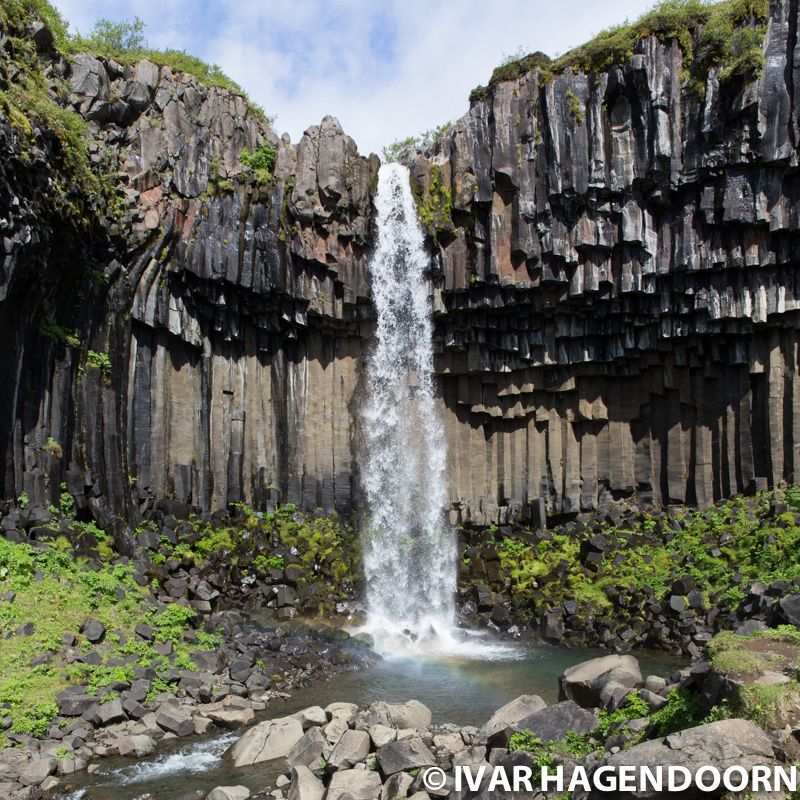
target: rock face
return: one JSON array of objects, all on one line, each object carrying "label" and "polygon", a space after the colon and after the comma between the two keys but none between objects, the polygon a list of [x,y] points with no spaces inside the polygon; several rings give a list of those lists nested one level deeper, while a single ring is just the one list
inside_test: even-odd
[{"label": "rock face", "polygon": [[714,71],[708,76],[704,100],[681,86],[682,51],[677,43],[643,38],[625,64],[594,76],[568,71],[544,83],[536,70],[497,85],[433,147],[408,159],[420,190],[435,206],[435,182],[449,188],[453,219],[435,220],[440,276],[438,360],[451,468],[451,496],[460,498],[462,512],[496,519],[540,501],[549,514],[601,508],[609,497],[635,493],[654,501],[699,503],[800,475],[798,341],[797,198],[796,30],[797,3],[771,2],[763,75],[722,88]]},{"label": "rock face", "polygon": [[[653,501],[699,503],[800,475],[797,222],[796,3],[774,0],[764,48],[768,65],[758,80],[722,87],[712,70],[702,99],[681,86],[682,53],[677,43],[644,38],[626,63],[596,76],[567,72],[545,83],[536,70],[497,85],[428,150],[408,162],[424,204],[438,197],[433,234],[437,368],[448,443],[452,518],[482,522],[604,508],[610,498],[635,494]],[[367,276],[377,157],[363,158],[332,116],[308,129],[297,145],[277,135],[240,97],[144,60],[128,68],[83,54],[56,66],[68,83],[68,103],[88,122],[93,160],[118,188],[102,229],[78,236],[46,204],[53,138],[39,133],[39,161],[19,179],[19,137],[5,120],[0,125],[0,217],[5,220],[0,288],[0,369],[9,379],[0,399],[0,494],[9,499],[26,493],[33,509],[57,504],[61,483],[103,527],[113,528],[117,516],[134,516],[164,497],[210,509],[241,500],[263,509],[275,500],[347,511],[355,495],[361,349],[372,328]],[[240,161],[241,152],[267,144],[277,151],[273,178],[260,184]]]}]

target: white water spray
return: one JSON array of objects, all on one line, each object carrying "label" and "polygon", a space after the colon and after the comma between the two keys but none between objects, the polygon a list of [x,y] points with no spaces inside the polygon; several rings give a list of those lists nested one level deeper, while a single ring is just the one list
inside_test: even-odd
[{"label": "white water spray", "polygon": [[398,640],[426,642],[449,639],[454,625],[456,574],[454,534],[444,518],[447,490],[445,475],[446,449],[442,424],[436,403],[433,370],[433,330],[429,283],[425,273],[430,265],[410,188],[407,168],[389,163],[380,168],[376,201],[378,244],[369,266],[377,321],[375,340],[367,365],[368,398],[363,413],[363,448],[361,465],[368,517],[364,526],[364,557],[367,580],[368,625],[379,649],[394,649]]}]

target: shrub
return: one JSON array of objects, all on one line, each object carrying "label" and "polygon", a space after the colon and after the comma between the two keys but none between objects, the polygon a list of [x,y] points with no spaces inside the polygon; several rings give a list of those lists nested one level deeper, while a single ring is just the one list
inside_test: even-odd
[{"label": "shrub", "polygon": [[685,689],[673,690],[667,695],[667,703],[660,709],[652,714],[650,720],[656,726],[659,736],[665,736],[696,725],[700,723],[698,712],[698,697],[695,693]]},{"label": "shrub", "polygon": [[100,370],[104,377],[109,377],[111,372],[111,362],[108,354],[91,350],[88,350],[86,357],[86,363],[87,365]]},{"label": "shrub", "polygon": [[85,41],[91,48],[107,54],[112,54],[119,58],[143,50],[146,46],[144,35],[145,23],[137,16],[131,21],[114,22],[102,18],[97,20],[89,36]]},{"label": "shrub", "polygon": [[63,450],[60,444],[52,437],[48,437],[45,443],[42,447],[43,451],[51,454],[60,460],[63,456]]},{"label": "shrub", "polygon": [[607,739],[613,730],[628,721],[648,716],[650,708],[637,692],[631,692],[624,700],[618,708],[612,711],[601,709],[598,715],[599,723],[593,735],[601,741]]},{"label": "shrub", "polygon": [[276,150],[269,143],[265,143],[260,146],[251,152],[245,149],[240,153],[240,160],[243,165],[249,168],[254,172],[256,179],[257,185],[267,185],[271,180],[277,154]]}]

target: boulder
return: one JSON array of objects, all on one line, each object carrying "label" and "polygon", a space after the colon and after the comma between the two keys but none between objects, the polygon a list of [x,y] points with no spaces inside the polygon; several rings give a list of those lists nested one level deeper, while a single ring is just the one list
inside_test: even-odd
[{"label": "boulder", "polygon": [[71,717],[80,716],[90,709],[97,701],[96,696],[85,694],[83,688],[79,687],[69,687],[56,695],[60,716]]},{"label": "boulder", "polygon": [[380,800],[393,800],[406,797],[410,788],[414,781],[413,777],[407,773],[399,772],[388,778],[381,789]]},{"label": "boulder", "polygon": [[377,761],[380,772],[385,778],[401,771],[408,771],[426,766],[434,766],[436,762],[432,753],[421,739],[416,737],[386,744],[377,751]]},{"label": "boulder", "polygon": [[349,727],[347,723],[344,719],[334,717],[322,730],[326,739],[331,745],[335,745],[344,733]]},{"label": "boulder", "polygon": [[195,731],[195,725],[191,718],[180,710],[170,706],[162,706],[156,716],[155,720],[157,725],[163,729],[180,737],[192,735]]},{"label": "boulder", "polygon": [[26,786],[30,786],[39,784],[56,771],[57,761],[55,757],[34,757],[28,763],[19,776],[19,782]]},{"label": "boulder", "polygon": [[363,711],[357,715],[355,726],[360,729],[367,730],[374,725],[380,724],[400,729],[423,729],[430,726],[432,717],[430,710],[421,702],[414,700],[401,704],[391,704],[380,701],[373,703]]},{"label": "boulder", "polygon": [[292,715],[300,721],[304,731],[313,726],[324,726],[328,721],[327,715],[324,709],[319,706],[313,706],[302,710]]},{"label": "boulder", "polygon": [[339,740],[327,760],[330,768],[338,770],[349,769],[365,759],[370,750],[370,737],[367,732],[358,730],[347,730]]},{"label": "boulder", "polygon": [[215,788],[207,795],[206,800],[248,800],[251,794],[250,790],[244,786],[238,785],[236,786],[219,786]]},{"label": "boulder", "polygon": [[291,769],[291,782],[288,794],[288,800],[322,800],[325,793],[325,788],[321,781],[305,766],[299,765]]},{"label": "boulder", "polygon": [[284,717],[259,723],[248,730],[243,735],[226,753],[232,761],[234,767],[247,766],[269,760],[286,757],[290,750],[303,736],[302,724],[294,717]]},{"label": "boulder", "polygon": [[783,597],[779,600],[774,613],[776,622],[788,624],[800,627],[800,594],[794,594]]},{"label": "boulder", "polygon": [[380,724],[375,725],[370,727],[368,731],[374,748],[377,749],[395,740],[397,735],[397,731],[394,728]]},{"label": "boulder", "polygon": [[145,734],[139,734],[120,737],[116,743],[120,755],[124,757],[134,756],[141,757],[148,755],[154,752],[156,747],[155,742],[151,737]]},{"label": "boulder", "polygon": [[117,697],[108,702],[98,703],[94,708],[94,712],[99,720],[99,724],[104,726],[127,720],[127,717],[123,709],[121,700]]},{"label": "boulder", "polygon": [[91,643],[97,643],[103,640],[106,632],[105,626],[99,621],[92,619],[87,619],[82,626],[81,631]]},{"label": "boulder", "polygon": [[567,700],[540,710],[520,720],[514,727],[518,730],[529,730],[543,742],[559,741],[565,738],[567,733],[586,734],[594,730],[598,724],[598,718],[593,712],[583,709],[575,701]]},{"label": "boulder", "polygon": [[205,712],[206,716],[215,723],[226,728],[235,729],[248,724],[253,721],[255,714],[254,710],[249,707],[244,708],[222,708]]},{"label": "boulder", "polygon": [[572,700],[584,708],[595,708],[601,705],[601,694],[604,686],[614,680],[623,687],[636,688],[642,686],[642,677],[638,662],[634,657],[627,655],[610,655],[589,660],[566,670],[559,679],[559,696],[561,700]]},{"label": "boulder", "polygon": [[[616,768],[623,766],[683,766],[693,773],[703,765],[715,766],[722,771],[729,767],[741,766],[748,770],[757,765],[770,766],[774,761],[771,740],[760,728],[750,721],[739,719],[729,719],[698,726],[666,737],[645,742],[623,751],[607,756],[600,765]],[[659,798],[663,794],[648,788],[635,792],[618,792],[613,795],[620,800],[643,800]],[[677,795],[686,800],[700,800],[714,795],[692,786]],[[608,793],[592,792],[590,797],[598,800],[609,797]]]},{"label": "boulder", "polygon": [[287,753],[286,758],[287,763],[290,767],[301,766],[312,768],[320,763],[326,751],[330,746],[321,729],[316,726],[306,731]]},{"label": "boulder", "polygon": [[478,736],[480,741],[486,741],[496,734],[506,729],[511,730],[520,719],[546,707],[545,701],[537,695],[521,695],[498,709],[481,728]]},{"label": "boulder", "polygon": [[381,788],[381,777],[374,771],[361,769],[357,770],[342,770],[333,774],[324,800],[375,800],[379,795]]},{"label": "boulder", "polygon": [[336,702],[328,705],[325,709],[326,714],[330,720],[339,719],[343,720],[347,723],[354,719],[358,711],[358,707],[355,703]]}]

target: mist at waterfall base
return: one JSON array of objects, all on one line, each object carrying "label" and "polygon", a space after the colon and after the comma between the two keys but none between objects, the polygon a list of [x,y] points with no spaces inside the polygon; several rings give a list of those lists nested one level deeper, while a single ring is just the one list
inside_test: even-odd
[{"label": "mist at waterfall base", "polygon": [[[377,245],[369,267],[377,330],[366,362],[367,396],[362,412],[362,438],[360,464],[366,507],[362,531],[367,592],[367,621],[362,630],[371,634],[381,655],[399,655],[410,650],[440,654],[475,654],[475,635],[469,636],[455,627],[456,555],[455,535],[443,515],[447,500],[445,437],[435,395],[433,355],[433,325],[428,272],[430,265],[406,167],[391,163],[380,167],[376,200]],[[482,656],[500,655],[494,647],[480,647]]]}]

